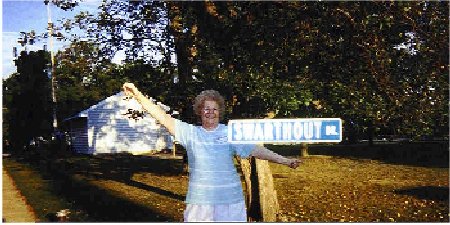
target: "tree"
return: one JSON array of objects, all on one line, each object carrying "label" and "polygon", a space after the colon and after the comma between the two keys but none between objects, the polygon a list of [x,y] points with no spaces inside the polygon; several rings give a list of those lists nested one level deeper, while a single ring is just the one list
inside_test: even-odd
[{"label": "tree", "polygon": [[[204,83],[226,79],[232,86],[233,93],[241,104],[234,108],[241,117],[257,117],[272,110],[281,117],[322,117],[342,117],[345,121],[345,131],[355,126],[367,131],[367,124],[373,123],[378,134],[389,134],[418,136],[436,130],[432,122],[437,120],[448,125],[448,111],[443,108],[447,86],[444,80],[445,75],[441,70],[447,67],[448,52],[441,49],[447,49],[448,28],[444,25],[448,22],[448,4],[440,2],[403,2],[399,3],[365,2],[326,3],[322,2],[196,2],[189,5],[189,16],[185,32],[193,35],[191,46],[196,51],[192,63],[194,68],[198,68],[197,76]],[[406,125],[401,120],[409,121]],[[430,114],[437,117],[430,118]]]},{"label": "tree", "polygon": [[[278,117],[340,117],[344,119],[344,131],[353,130],[363,133],[368,129],[367,124],[373,124],[377,134],[410,135],[419,136],[425,134],[445,135],[444,126],[448,124],[447,95],[443,94],[448,88],[445,77],[448,57],[447,42],[448,3],[440,2],[212,2],[191,2],[105,1],[101,7],[101,12],[96,16],[84,12],[60,26],[69,30],[74,25],[86,30],[89,41],[98,43],[98,62],[90,62],[101,66],[103,60],[112,60],[120,50],[126,53],[125,63],[149,64],[165,79],[162,90],[170,90],[172,102],[182,102],[177,104],[185,120],[191,117],[190,102],[199,90],[216,88],[226,96],[229,118],[244,117],[262,118],[268,112],[273,112]],[[163,97],[164,93],[154,97]]]},{"label": "tree", "polygon": [[107,60],[98,60],[98,45],[88,42],[72,42],[71,45],[62,51],[58,52],[57,57],[57,64],[55,72],[57,75],[57,88],[56,93],[58,100],[58,119],[60,123],[65,119],[74,115],[82,110],[86,109],[101,100],[117,92],[120,88],[124,80],[116,70],[116,66]]},{"label": "tree", "polygon": [[50,80],[48,76],[49,53],[42,51],[35,52],[22,52],[16,61],[17,72],[4,81],[3,92],[4,103],[6,110],[4,114],[5,123],[7,123],[8,132],[6,137],[15,149],[22,149],[33,137],[49,135],[52,131],[52,110],[51,87]]}]

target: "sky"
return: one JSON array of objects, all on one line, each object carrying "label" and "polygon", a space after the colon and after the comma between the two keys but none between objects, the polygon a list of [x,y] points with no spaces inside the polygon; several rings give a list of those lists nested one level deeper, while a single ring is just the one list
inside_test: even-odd
[{"label": "sky", "polygon": [[[48,19],[47,8],[43,0],[2,0],[2,24],[1,28],[2,42],[2,77],[7,78],[11,74],[16,72],[16,67],[14,64],[13,47],[17,47],[18,53],[22,50],[25,50],[17,41],[20,36],[20,32],[29,32],[34,29],[37,35],[47,32],[47,27]],[[50,6],[51,16],[52,23],[56,23],[58,19],[66,18],[70,19],[72,18],[81,11],[88,11],[93,14],[97,12],[97,7],[101,4],[101,0],[85,0],[72,10],[65,11],[53,5]],[[28,46],[27,50],[42,50],[45,43],[50,51],[50,47],[47,41],[40,41],[32,46]],[[68,44],[68,42],[64,43],[64,42],[53,39],[53,51],[55,52]]]}]

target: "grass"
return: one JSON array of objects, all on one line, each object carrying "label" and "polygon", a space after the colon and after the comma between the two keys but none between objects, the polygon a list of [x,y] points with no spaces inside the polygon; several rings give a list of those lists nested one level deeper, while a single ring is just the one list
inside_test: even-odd
[{"label": "grass", "polygon": [[3,165],[4,167],[12,177],[15,182],[17,187],[27,200],[27,202],[33,209],[39,222],[48,222],[54,220],[54,214],[60,210],[65,209],[71,209],[72,213],[71,217],[73,221],[84,221],[88,217],[82,210],[77,208],[72,202],[63,199],[57,194],[59,191],[57,187],[61,185],[61,181],[53,180],[47,176],[44,176],[37,170],[30,165],[10,159],[3,159]]},{"label": "grass", "polygon": [[[181,164],[172,160],[160,160],[149,157],[143,157],[121,154],[115,155],[87,156],[79,155],[63,159],[33,160],[31,166],[23,160],[4,159],[3,162],[6,168],[16,182],[19,189],[27,199],[42,222],[51,221],[47,212],[55,212],[67,208],[71,210],[70,221],[115,222],[177,221],[182,221],[181,213],[185,206],[183,202],[186,190],[179,187],[180,180],[185,182],[187,188],[187,177],[178,176],[182,170]],[[47,174],[45,178],[33,175],[33,182],[29,181],[27,174],[42,174]],[[42,201],[42,199],[53,199],[59,201]],[[159,180],[158,184],[152,186],[152,182]],[[176,187],[175,191],[169,190],[171,186]],[[36,190],[37,186],[42,187]]]},{"label": "grass", "polygon": [[[346,150],[334,145],[333,149],[317,146],[315,150],[311,145],[312,156],[303,158],[304,164],[295,170],[276,164],[270,164],[272,170],[280,208],[279,221],[313,222],[333,222],[346,221],[369,222],[374,221],[419,222],[449,222],[449,180],[448,161],[446,167],[429,155],[427,164],[417,164],[410,158],[393,160],[379,156],[385,153],[377,150],[359,149],[366,154],[350,154],[357,149]],[[67,207],[71,210],[70,221],[109,222],[153,222],[161,221],[180,222],[185,208],[184,198],[186,194],[188,179],[182,172],[181,160],[156,159],[151,157],[118,154],[116,155],[82,156],[78,155],[62,158],[54,158],[46,160],[35,160],[31,165],[21,160],[4,159],[3,163],[40,219],[45,222],[48,214]],[[295,158],[299,153],[295,146],[268,146],[281,153]],[[315,155],[319,151],[329,154]]]},{"label": "grass", "polygon": [[448,190],[449,185],[448,176],[448,169],[436,168],[428,168],[400,165],[387,164],[376,160],[358,160],[341,158],[330,156],[312,156],[304,158],[304,164],[300,169],[293,171],[276,164],[270,164],[274,175],[274,181],[278,196],[280,207],[282,211],[281,221],[342,222],[371,222],[375,221],[388,222],[412,222],[449,221]]}]

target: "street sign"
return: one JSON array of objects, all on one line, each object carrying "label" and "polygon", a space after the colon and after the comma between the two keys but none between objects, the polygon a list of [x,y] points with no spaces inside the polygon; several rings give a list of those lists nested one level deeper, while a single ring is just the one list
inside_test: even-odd
[{"label": "street sign", "polygon": [[268,143],[284,143],[307,142],[342,142],[342,123],[340,118],[308,118],[306,119],[252,119],[230,120],[228,123],[228,141],[232,143],[241,144]]}]

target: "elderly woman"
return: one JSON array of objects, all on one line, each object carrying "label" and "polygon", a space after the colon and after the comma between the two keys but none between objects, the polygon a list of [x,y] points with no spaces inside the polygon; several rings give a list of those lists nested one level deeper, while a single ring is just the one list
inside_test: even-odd
[{"label": "elderly woman", "polygon": [[187,205],[184,215],[184,221],[188,222],[213,221],[225,221],[246,222],[247,218],[243,192],[240,179],[233,162],[233,155],[239,155],[242,159],[252,156],[295,168],[299,167],[300,159],[289,159],[275,153],[261,146],[232,144],[227,142],[227,126],[218,122],[224,117],[225,106],[223,97],[216,91],[212,90],[203,91],[195,98],[194,109],[195,114],[201,119],[201,126],[195,126],[173,118],[147,98],[131,83],[126,83],[122,86],[126,94],[135,98],[143,107],[147,111],[164,126],[187,151],[190,176],[186,201]]}]

